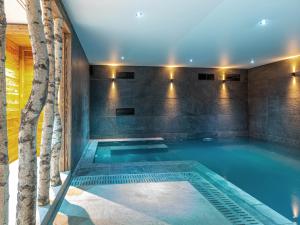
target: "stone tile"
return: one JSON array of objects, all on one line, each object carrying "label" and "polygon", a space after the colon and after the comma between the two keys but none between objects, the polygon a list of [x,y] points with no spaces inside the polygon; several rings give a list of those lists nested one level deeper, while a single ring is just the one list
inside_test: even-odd
[{"label": "stone tile", "polygon": [[122,224],[126,225],[149,224],[195,225],[198,224],[215,225],[219,224],[226,225],[230,224],[226,218],[218,211],[191,185],[187,182],[165,182],[163,183],[147,183],[131,184],[86,186],[83,190],[75,190],[78,188],[70,188],[55,220],[54,224],[76,224],[71,222],[74,221],[79,223],[87,222],[87,224]]},{"label": "stone tile", "polygon": [[[120,71],[130,71],[135,72],[135,80],[116,80],[114,83],[114,89],[108,74],[111,74],[111,68],[104,66],[93,66],[94,71],[91,77],[91,93],[90,102],[91,108],[90,115],[91,137],[111,137],[115,135],[122,137],[127,137],[156,135],[170,138],[177,137],[185,138],[188,137],[196,137],[202,134],[214,132],[217,134],[218,129],[229,136],[233,133],[245,133],[247,130],[240,131],[230,126],[226,130],[218,126],[217,119],[213,120],[210,118],[222,114],[247,115],[247,70],[233,70],[227,72],[229,73],[241,73],[241,82],[230,82],[226,83],[227,95],[222,97],[222,84],[219,79],[221,72],[215,69],[185,68],[176,68],[174,71],[174,81],[172,85],[170,82],[170,72],[168,68],[158,67],[126,67],[116,68]],[[116,107],[135,107],[136,116],[113,119]],[[216,80],[212,81],[202,81],[198,80],[198,73],[215,73]],[[224,99],[223,107],[218,106]],[[243,121],[245,125],[247,128],[247,121]],[[205,123],[205,117],[209,122]],[[245,104],[241,104],[242,100]]]}]

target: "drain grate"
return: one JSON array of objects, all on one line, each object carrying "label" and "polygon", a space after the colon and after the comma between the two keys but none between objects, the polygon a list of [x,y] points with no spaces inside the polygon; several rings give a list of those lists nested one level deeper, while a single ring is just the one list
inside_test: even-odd
[{"label": "drain grate", "polygon": [[246,211],[237,204],[232,200],[225,194],[219,190],[203,178],[198,175],[192,179],[189,180],[194,187],[217,209],[233,224],[236,225],[261,225],[263,224],[258,221]]},{"label": "drain grate", "polygon": [[176,181],[186,181],[190,175],[190,173],[148,173],[144,174],[125,174],[111,175],[89,176],[84,176],[76,177],[72,180],[71,185],[77,187],[75,186],[98,185],[117,184],[138,183],[163,182]]},{"label": "drain grate", "polygon": [[232,200],[224,193],[218,189],[204,178],[197,173],[193,172],[171,172],[169,173],[156,173],[134,174],[103,175],[91,176],[79,176],[72,179],[71,185],[77,187],[79,186],[94,185],[121,184],[136,183],[168,182],[177,181],[189,181],[206,199],[234,225],[263,225],[236,203]]}]

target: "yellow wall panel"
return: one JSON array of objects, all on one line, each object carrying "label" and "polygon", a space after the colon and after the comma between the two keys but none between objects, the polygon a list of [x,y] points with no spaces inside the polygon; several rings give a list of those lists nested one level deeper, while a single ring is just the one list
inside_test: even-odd
[{"label": "yellow wall panel", "polygon": [[[31,92],[33,76],[33,61],[32,54],[30,49],[21,47],[16,44],[9,39],[7,39],[6,54],[6,80],[7,102],[7,119],[8,141],[9,158],[10,162],[16,160],[18,157],[18,133],[20,122],[21,110],[23,109],[27,102]],[[37,150],[39,155],[39,149],[41,137],[42,126],[42,122],[43,116],[40,116],[37,132]]]},{"label": "yellow wall panel", "polygon": [[20,65],[19,58],[20,58],[18,45],[17,45],[9,40],[7,40],[6,53],[6,76],[7,108],[7,117],[8,139],[8,145],[9,157],[10,161],[16,160],[18,156],[18,132],[20,121]]}]

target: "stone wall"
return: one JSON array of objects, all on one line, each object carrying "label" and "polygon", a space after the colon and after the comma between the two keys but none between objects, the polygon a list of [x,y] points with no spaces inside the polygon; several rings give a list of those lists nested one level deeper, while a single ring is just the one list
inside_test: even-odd
[{"label": "stone wall", "polygon": [[300,146],[300,77],[292,77],[291,74],[294,70],[300,69],[300,59],[295,58],[259,67],[249,70],[248,74],[249,118],[249,135],[252,137],[296,146]]},{"label": "stone wall", "polygon": [[89,139],[89,83],[89,63],[77,37],[73,35],[72,42],[72,138],[71,136],[72,141],[71,164],[72,169],[74,169],[88,143]]},{"label": "stone wall", "polygon": [[[90,93],[90,138],[128,137],[146,137],[161,136],[169,139],[226,136],[248,136],[247,93],[247,70],[240,70],[226,71],[226,73],[237,73],[241,74],[241,81],[234,81],[222,83],[223,75],[222,71],[214,69],[184,68],[142,67],[127,67],[91,66]],[[122,79],[117,79],[113,82],[110,78],[118,71],[135,72],[135,79],[130,80]],[[116,108],[127,108],[125,107],[135,108],[135,115],[127,116],[116,116]],[[211,81],[204,81],[198,80],[198,73],[215,73],[215,80]],[[174,77],[173,83],[170,82],[170,77],[171,69]]]},{"label": "stone wall", "polygon": [[56,3],[58,4],[65,21],[69,26],[71,30],[72,43],[71,50],[71,92],[72,104],[71,139],[71,169],[73,170],[76,166],[80,158],[88,143],[89,139],[89,130],[90,132],[89,123],[89,102],[90,86],[89,88],[90,80],[89,63],[83,48],[77,35],[61,2],[59,1]]}]

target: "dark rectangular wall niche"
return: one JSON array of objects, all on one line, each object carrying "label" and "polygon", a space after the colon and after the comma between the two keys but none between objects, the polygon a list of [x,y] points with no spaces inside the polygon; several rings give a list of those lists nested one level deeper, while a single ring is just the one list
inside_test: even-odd
[{"label": "dark rectangular wall niche", "polygon": [[198,75],[198,80],[214,80],[215,78],[214,79],[214,74],[200,73]]},{"label": "dark rectangular wall niche", "polygon": [[240,81],[241,77],[240,79],[240,74],[226,74],[226,81]]},{"label": "dark rectangular wall niche", "polygon": [[[121,66],[117,68],[117,72],[133,72],[135,75],[135,79],[129,80],[118,79],[114,82],[109,81],[116,69],[109,66],[93,66],[93,75],[91,76],[90,101],[91,106],[90,115],[90,132],[91,138],[162,137],[168,139],[187,139],[207,137],[225,137],[248,136],[247,107],[247,70],[226,70],[231,74],[241,74],[240,82],[221,83],[218,78],[223,77],[223,73],[220,69],[194,68],[173,68],[172,72],[175,82],[170,82],[170,68],[163,67]],[[214,74],[215,80],[205,82],[201,82],[197,79],[199,74]],[[134,108],[134,115],[117,116],[119,109]],[[210,75],[205,75],[205,79],[212,79]]]},{"label": "dark rectangular wall niche", "polygon": [[119,79],[134,79],[135,75],[135,73],[133,72],[117,72],[116,78]]},{"label": "dark rectangular wall niche", "polygon": [[133,108],[117,108],[116,111],[116,116],[122,116],[135,115],[135,109]]}]

